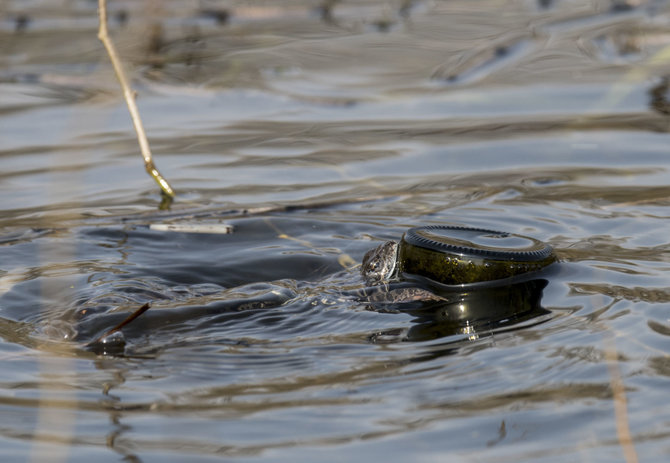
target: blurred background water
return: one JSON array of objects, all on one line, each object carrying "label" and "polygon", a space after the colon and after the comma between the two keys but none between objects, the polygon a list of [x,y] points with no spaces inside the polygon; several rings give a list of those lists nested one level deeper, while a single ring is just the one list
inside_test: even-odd
[{"label": "blurred background water", "polygon": [[[97,39],[97,2],[89,0],[4,0],[0,5],[0,450],[1,461],[365,461],[598,462],[665,461],[670,451],[670,409],[665,405],[670,371],[668,125],[670,3],[666,1],[479,0],[239,1],[109,1],[110,29],[132,81],[156,161],[179,195],[170,210],[159,210],[159,190],[144,171],[134,132],[107,56]],[[562,261],[523,289],[527,301],[505,306],[499,293],[462,294],[472,310],[490,314],[490,321],[451,320],[435,302],[373,303],[370,296],[384,288],[366,288],[354,264],[381,240],[398,239],[408,227],[427,224],[478,226],[530,235],[551,244]],[[85,345],[147,301],[153,307],[124,331],[125,343],[101,355]],[[154,224],[234,226],[230,235],[165,232],[150,228]]]}]

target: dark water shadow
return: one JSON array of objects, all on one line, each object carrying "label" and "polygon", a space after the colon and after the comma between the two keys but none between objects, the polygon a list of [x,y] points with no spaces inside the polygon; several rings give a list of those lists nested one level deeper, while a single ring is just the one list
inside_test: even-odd
[{"label": "dark water shadow", "polygon": [[[549,271],[492,282],[449,287],[421,277],[404,275],[402,280],[385,286],[367,287],[351,272],[343,272],[316,282],[290,280],[250,283],[225,291],[193,298],[175,306],[152,309],[123,329],[123,333],[84,347],[98,354],[125,355],[126,340],[144,340],[143,353],[149,353],[167,344],[172,346],[215,338],[223,344],[237,345],[247,343],[250,333],[265,329],[275,341],[280,342],[292,333],[305,329],[305,323],[319,324],[328,323],[326,313],[331,303],[346,311],[362,308],[383,314],[411,315],[412,319],[401,328],[383,328],[388,319],[379,322],[381,329],[370,333],[366,340],[373,343],[420,342],[444,338],[459,342],[465,339],[472,341],[505,330],[520,329],[550,320],[551,312],[543,308],[541,302]],[[82,317],[76,322],[79,339],[88,342],[122,321],[129,313],[104,311],[96,316]],[[436,294],[434,299],[405,296],[417,290]]]},{"label": "dark water shadow", "polygon": [[422,284],[440,296],[442,300],[396,304],[372,305],[373,310],[389,311],[394,309],[414,317],[409,328],[401,332],[397,330],[377,333],[371,340],[379,343],[403,341],[408,342],[420,342],[456,336],[455,341],[459,342],[464,339],[475,340],[502,330],[519,329],[541,323],[551,318],[551,312],[541,306],[543,289],[549,284],[545,273],[523,276],[494,283],[454,286],[447,286],[424,278],[410,277],[413,285]]},{"label": "dark water shadow", "polygon": [[414,315],[413,324],[407,334],[407,340],[415,342],[436,339],[456,334],[462,334],[473,340],[507,328],[518,329],[541,322],[547,320],[551,312],[543,308],[541,304],[542,291],[549,282],[544,279],[535,279],[510,285],[453,293],[452,299],[430,310],[418,310],[409,312]]}]

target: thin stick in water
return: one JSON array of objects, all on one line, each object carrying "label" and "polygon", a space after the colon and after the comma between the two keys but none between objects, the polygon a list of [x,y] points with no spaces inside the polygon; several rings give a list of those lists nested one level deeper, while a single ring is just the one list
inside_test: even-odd
[{"label": "thin stick in water", "polygon": [[129,316],[121,322],[95,339],[95,340],[88,343],[89,346],[97,344],[101,342],[105,338],[109,336],[114,333],[119,331],[137,318],[145,312],[150,308],[150,304],[146,303],[135,311]]},{"label": "thin stick in water", "polygon": [[135,100],[135,93],[131,88],[126,77],[123,67],[113,43],[108,33],[107,20],[107,7],[106,0],[99,0],[99,5],[98,9],[99,17],[99,28],[98,37],[103,44],[109,56],[117,77],[122,88],[124,97],[130,113],[137,136],[138,141],[144,161],[146,171],[153,177],[160,187],[163,194],[170,198],[174,197],[175,193],[166,179],[160,174],[153,161],[152,155]]},{"label": "thin stick in water", "polygon": [[613,397],[614,409],[617,437],[619,444],[623,452],[623,456],[626,463],[638,463],[639,459],[635,449],[634,442],[630,429],[630,425],[628,417],[625,389],[618,364],[618,356],[615,343],[611,336],[605,337],[605,358],[610,374],[610,381]]}]

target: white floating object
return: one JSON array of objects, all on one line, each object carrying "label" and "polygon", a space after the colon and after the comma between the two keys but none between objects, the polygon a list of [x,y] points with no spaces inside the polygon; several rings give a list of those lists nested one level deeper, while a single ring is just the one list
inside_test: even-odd
[{"label": "white floating object", "polygon": [[157,231],[179,232],[184,233],[195,233],[218,234],[230,234],[233,230],[233,226],[225,223],[217,224],[188,224],[172,223],[170,224],[164,223],[149,224],[149,229]]}]

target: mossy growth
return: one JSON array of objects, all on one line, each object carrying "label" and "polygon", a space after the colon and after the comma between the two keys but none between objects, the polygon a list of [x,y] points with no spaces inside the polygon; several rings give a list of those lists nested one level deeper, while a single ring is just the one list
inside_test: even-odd
[{"label": "mossy growth", "polygon": [[455,285],[496,280],[511,277],[529,272],[537,271],[556,261],[556,256],[552,253],[546,258],[539,260],[526,261],[515,259],[496,260],[474,255],[459,254],[441,250],[433,250],[407,243],[403,237],[400,243],[398,253],[399,271],[423,276],[448,285]]}]

